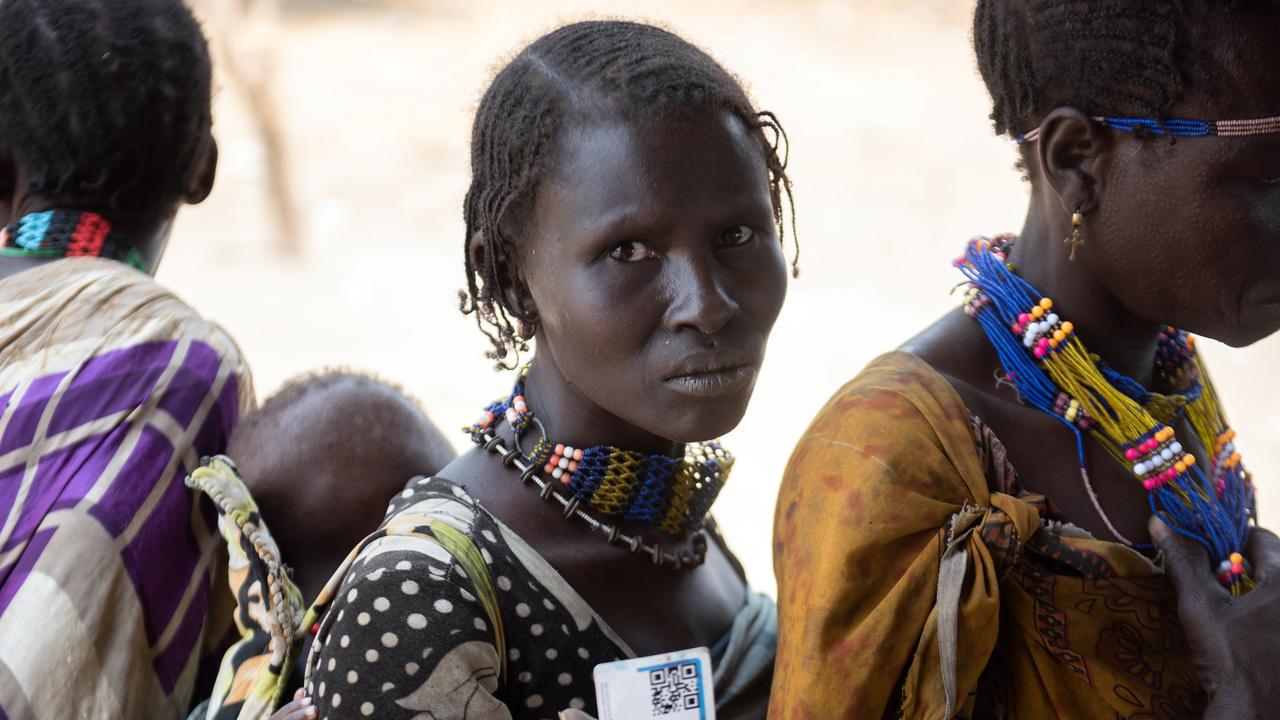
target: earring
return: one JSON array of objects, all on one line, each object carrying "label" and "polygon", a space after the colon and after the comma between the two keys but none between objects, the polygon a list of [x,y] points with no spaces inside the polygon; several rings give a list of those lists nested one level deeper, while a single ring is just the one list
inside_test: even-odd
[{"label": "earring", "polygon": [[1084,216],[1078,208],[1073,214],[1072,219],[1072,231],[1070,236],[1063,241],[1071,247],[1069,258],[1069,262],[1075,262],[1077,249],[1085,244],[1082,229]]},{"label": "earring", "polygon": [[537,324],[536,320],[517,320],[517,336],[520,340],[525,341],[531,340],[535,335],[537,331]]}]

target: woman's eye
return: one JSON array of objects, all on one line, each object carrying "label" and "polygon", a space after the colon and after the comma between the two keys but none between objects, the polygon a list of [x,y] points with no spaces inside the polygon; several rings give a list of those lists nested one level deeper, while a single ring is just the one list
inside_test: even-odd
[{"label": "woman's eye", "polygon": [[649,247],[640,241],[631,240],[620,243],[612,248],[609,253],[610,258],[622,262],[637,262],[657,256]]},{"label": "woman's eye", "polygon": [[725,231],[720,238],[721,243],[728,246],[735,246],[742,245],[753,239],[755,235],[755,231],[748,226],[740,225],[731,228]]}]

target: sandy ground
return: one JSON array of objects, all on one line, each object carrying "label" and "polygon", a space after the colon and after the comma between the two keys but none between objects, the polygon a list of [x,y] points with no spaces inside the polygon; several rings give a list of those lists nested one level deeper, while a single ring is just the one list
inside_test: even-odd
[{"label": "sandy ground", "polygon": [[[700,44],[746,80],[759,105],[777,111],[790,134],[803,250],[803,277],[792,285],[750,413],[727,440],[740,462],[715,511],[756,585],[773,590],[770,544],[774,497],[790,450],[822,403],[872,357],[892,348],[958,301],[947,293],[959,276],[948,264],[969,235],[1018,229],[1026,193],[1014,170],[1012,147],[989,132],[987,99],[969,53],[965,0],[765,3],[754,0],[619,2],[441,2],[287,13],[274,36],[280,120],[286,131],[306,250],[302,259],[290,260],[274,250],[259,144],[246,115],[243,94],[226,80],[220,84],[215,118],[223,159],[215,192],[206,203],[183,213],[159,278],[234,333],[254,368],[260,399],[298,372],[331,364],[369,368],[406,386],[448,430],[471,420],[482,405],[510,386],[481,356],[486,345],[469,320],[457,312],[456,291],[463,286],[461,201],[468,180],[467,141],[471,112],[496,62],[562,20],[607,16],[640,17],[660,22]],[[1280,424],[1268,391],[1280,344],[1274,339],[1246,350],[1205,349],[1262,491],[1264,519],[1280,494]]]}]

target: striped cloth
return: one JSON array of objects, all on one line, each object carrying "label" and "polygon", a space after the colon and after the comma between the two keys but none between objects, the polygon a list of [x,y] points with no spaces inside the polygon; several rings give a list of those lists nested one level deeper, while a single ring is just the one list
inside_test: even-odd
[{"label": "striped cloth", "polygon": [[250,377],[231,339],[145,275],[118,263],[91,257],[50,262],[0,281],[0,718],[175,718],[185,715],[206,643],[218,642],[230,627],[230,607],[220,608],[225,571],[212,509],[182,483],[202,456],[223,451],[236,421],[254,403]]}]

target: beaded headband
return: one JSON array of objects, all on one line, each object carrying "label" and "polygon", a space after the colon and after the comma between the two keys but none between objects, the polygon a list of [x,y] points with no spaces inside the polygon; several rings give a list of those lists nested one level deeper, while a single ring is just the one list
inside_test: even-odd
[{"label": "beaded headband", "polygon": [[[1114,117],[1093,116],[1093,120],[1109,128],[1134,133],[1140,132],[1156,136],[1168,135],[1177,138],[1222,137],[1236,137],[1280,133],[1280,116],[1257,119],[1239,120],[1202,120],[1180,119],[1157,120],[1146,118]],[[1019,145],[1035,142],[1039,137],[1040,129],[1036,128],[1015,138]]]}]

